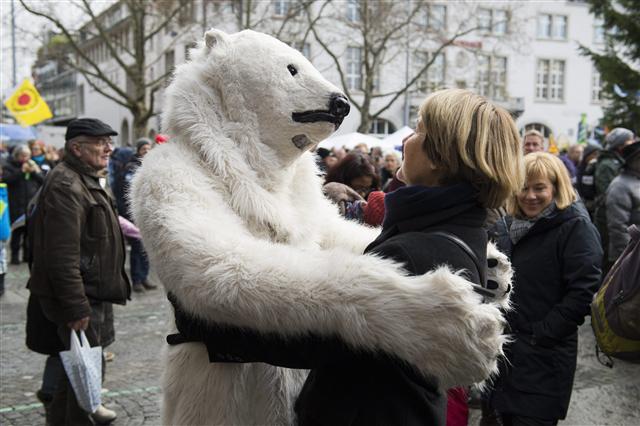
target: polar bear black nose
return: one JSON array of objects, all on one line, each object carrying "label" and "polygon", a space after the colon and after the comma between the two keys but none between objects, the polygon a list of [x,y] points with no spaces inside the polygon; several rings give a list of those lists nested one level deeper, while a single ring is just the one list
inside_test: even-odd
[{"label": "polar bear black nose", "polygon": [[346,97],[340,94],[332,94],[330,99],[329,108],[329,112],[330,114],[340,118],[343,118],[347,116],[350,110],[350,105]]}]

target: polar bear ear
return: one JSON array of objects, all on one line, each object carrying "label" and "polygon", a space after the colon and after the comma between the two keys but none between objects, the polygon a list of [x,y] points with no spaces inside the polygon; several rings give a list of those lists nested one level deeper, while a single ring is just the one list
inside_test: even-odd
[{"label": "polar bear ear", "polygon": [[225,46],[228,42],[229,37],[228,34],[220,30],[214,29],[213,28],[205,33],[205,44],[208,50]]}]

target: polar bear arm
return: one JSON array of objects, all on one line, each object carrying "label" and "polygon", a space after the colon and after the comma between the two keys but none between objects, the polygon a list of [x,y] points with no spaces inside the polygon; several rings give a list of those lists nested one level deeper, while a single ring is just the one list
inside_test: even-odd
[{"label": "polar bear arm", "polygon": [[[349,346],[338,336],[307,333],[286,337],[278,333],[261,333],[247,327],[242,328],[223,324],[217,324],[198,319],[185,311],[176,297],[169,293],[169,299],[173,306],[179,335],[172,335],[168,340],[170,344],[198,341],[205,343],[211,362],[224,361],[230,359],[245,362],[262,362],[281,367],[311,369],[338,362],[346,362],[362,355],[364,350]],[[402,264],[407,263],[410,271],[416,271],[412,259],[401,244],[384,244],[376,254],[386,258],[395,260]],[[375,353],[369,352],[370,357]]]},{"label": "polar bear arm", "polygon": [[[341,249],[323,250],[305,250],[284,244],[275,244],[252,236],[222,201],[204,186],[174,187],[176,179],[171,176],[171,169],[164,168],[162,174],[143,168],[134,181],[134,213],[152,262],[166,289],[174,293],[188,313],[211,322],[249,328],[263,333],[274,332],[286,337],[313,333],[323,336],[336,335],[352,347],[390,352],[422,371],[440,378],[443,384],[464,384],[482,380],[495,370],[495,359],[501,350],[502,314],[490,305],[478,305],[478,298],[468,281],[444,267],[419,277],[408,277],[398,263],[371,255],[357,255]],[[154,178],[144,175],[149,170]]]}]

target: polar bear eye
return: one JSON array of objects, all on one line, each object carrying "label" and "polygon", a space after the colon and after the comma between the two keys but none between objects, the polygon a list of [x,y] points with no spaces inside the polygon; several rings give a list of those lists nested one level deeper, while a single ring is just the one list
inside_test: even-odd
[{"label": "polar bear eye", "polygon": [[293,65],[291,65],[291,64],[287,66],[287,68],[292,76],[295,76],[298,72],[297,68]]}]

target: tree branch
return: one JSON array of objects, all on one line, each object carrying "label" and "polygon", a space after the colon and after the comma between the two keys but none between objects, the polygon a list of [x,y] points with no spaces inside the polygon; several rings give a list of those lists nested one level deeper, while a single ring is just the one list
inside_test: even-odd
[{"label": "tree branch", "polygon": [[178,5],[157,27],[149,32],[144,38],[144,42],[146,45],[146,42],[167,26],[180,11],[183,7],[185,6],[178,1]]},{"label": "tree branch", "polygon": [[431,58],[420,71],[414,75],[414,76],[403,88],[396,92],[394,96],[382,107],[377,110],[372,116],[377,116],[379,115],[391,107],[393,103],[409,89],[423,74],[433,63],[439,54],[447,47],[453,44],[457,39],[474,31],[478,28],[474,27],[464,31],[456,33],[455,35],[442,44],[435,51],[431,53]]},{"label": "tree branch", "polygon": [[[52,16],[30,8],[23,0],[19,0],[22,6],[31,14],[44,18],[56,26],[67,38],[71,46],[78,56],[79,56],[89,65],[95,70],[95,74],[97,74],[97,78],[101,79],[115,92],[125,100],[129,101],[127,93],[121,89],[102,73],[100,67],[79,47],[74,38],[65,26],[57,19]],[[86,71],[86,68],[81,70]]]},{"label": "tree branch", "polygon": [[96,17],[87,0],[82,0],[82,5],[83,3],[85,11],[90,17],[92,22],[98,31],[100,38],[105,44],[110,53],[113,58],[125,72],[128,77],[133,78],[132,72],[119,55],[112,43],[110,38],[99,19]]},{"label": "tree branch", "polygon": [[[315,39],[330,57],[331,57],[335,64],[338,72],[341,83],[345,92],[345,95],[351,100],[353,105],[359,110],[361,110],[361,106],[354,102],[352,95],[348,86],[346,82],[345,75],[344,71],[337,56],[329,47],[320,37],[316,29],[316,25],[310,25],[311,32],[313,33]],[[312,22],[317,23],[320,19],[320,14],[316,20],[311,20],[311,13],[308,6],[305,10],[306,10],[306,14],[308,23],[311,24]]]}]

